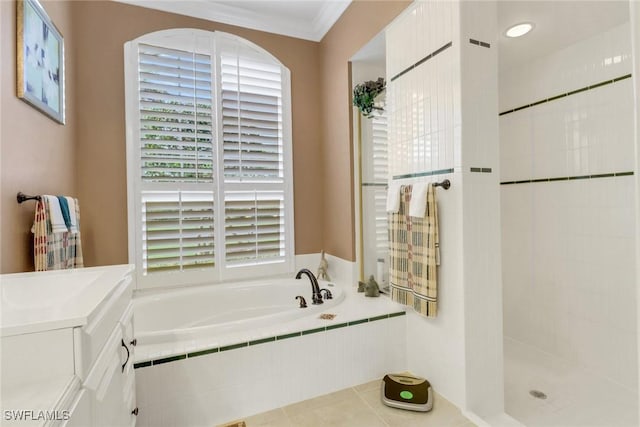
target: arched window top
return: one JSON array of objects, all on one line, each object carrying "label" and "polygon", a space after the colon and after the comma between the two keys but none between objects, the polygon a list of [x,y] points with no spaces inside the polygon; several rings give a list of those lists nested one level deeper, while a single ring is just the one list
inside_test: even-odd
[{"label": "arched window top", "polygon": [[207,54],[216,48],[211,43],[221,45],[228,50],[236,49],[246,55],[259,55],[263,60],[270,59],[273,63],[282,67],[288,71],[288,68],[276,57],[268,51],[251,41],[233,34],[215,30],[211,31],[193,28],[175,28],[173,29],[161,30],[145,34],[131,41],[133,42],[144,43],[159,43],[163,46],[179,49],[188,46],[198,53],[203,53]]}]

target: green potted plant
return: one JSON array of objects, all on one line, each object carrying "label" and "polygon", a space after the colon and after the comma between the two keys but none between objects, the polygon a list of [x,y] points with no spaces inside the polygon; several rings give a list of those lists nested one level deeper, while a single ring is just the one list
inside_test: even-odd
[{"label": "green potted plant", "polygon": [[375,98],[385,90],[386,83],[384,78],[380,77],[375,81],[369,81],[356,85],[353,91],[353,105],[357,107],[362,114],[367,118],[373,117],[372,110],[383,110],[381,107],[375,106]]}]

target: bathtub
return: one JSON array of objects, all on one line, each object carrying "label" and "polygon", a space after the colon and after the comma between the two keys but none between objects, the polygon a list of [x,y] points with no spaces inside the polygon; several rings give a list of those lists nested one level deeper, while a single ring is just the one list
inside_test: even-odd
[{"label": "bathtub", "polygon": [[[339,304],[344,298],[343,288],[329,282],[319,281],[320,287],[329,289],[333,295],[333,299],[325,299],[323,304],[312,305],[310,280],[304,277],[298,280],[289,278],[257,282],[250,282],[200,286],[186,289],[179,289],[137,297],[134,302],[136,338],[139,346],[181,342],[193,344],[227,336],[283,323],[296,319],[314,315]],[[300,294],[307,300],[307,308],[300,308],[299,301],[294,298]]]},{"label": "bathtub", "polygon": [[[334,297],[320,305],[311,305],[311,286],[307,279],[287,279],[260,282],[209,285],[136,295],[134,302],[134,321],[137,344],[133,353],[138,404],[141,408],[137,427],[155,427],[220,425],[248,415],[266,411],[380,378],[386,373],[406,370],[405,322],[404,307],[390,301],[387,297],[367,298],[348,282],[320,283],[321,288],[330,289]],[[295,295],[303,295],[309,308],[300,309]]]}]

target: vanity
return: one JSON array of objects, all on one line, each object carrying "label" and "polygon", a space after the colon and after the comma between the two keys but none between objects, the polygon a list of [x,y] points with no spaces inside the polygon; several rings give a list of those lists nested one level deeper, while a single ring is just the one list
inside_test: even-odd
[{"label": "vanity", "polygon": [[1,403],[0,425],[5,426],[127,427],[136,425],[137,407],[135,393],[133,319],[132,295],[134,286],[133,265],[117,265],[70,270],[0,275],[1,311],[0,315]]}]

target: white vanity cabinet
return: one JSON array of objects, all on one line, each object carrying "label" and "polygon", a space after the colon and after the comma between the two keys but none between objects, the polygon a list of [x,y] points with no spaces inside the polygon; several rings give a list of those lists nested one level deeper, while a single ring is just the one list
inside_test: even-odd
[{"label": "white vanity cabinet", "polygon": [[[2,377],[3,411],[22,410],[49,411],[48,419],[32,420],[28,422],[3,419],[0,424],[6,426],[127,427],[135,426],[137,412],[135,395],[133,317],[132,297],[133,287],[133,265],[121,265],[64,271],[8,275],[0,276],[0,288],[2,292],[2,372],[13,372],[7,382]],[[35,365],[39,370],[56,373],[46,376],[36,375],[32,372]],[[43,389],[52,391],[45,398],[33,399]],[[28,353],[25,364],[20,357]]]},{"label": "white vanity cabinet", "polygon": [[127,426],[135,426],[137,410],[135,406],[135,381],[133,365],[133,340],[132,305],[130,304],[108,339],[92,368],[84,384],[93,406],[92,426],[96,427]]}]

